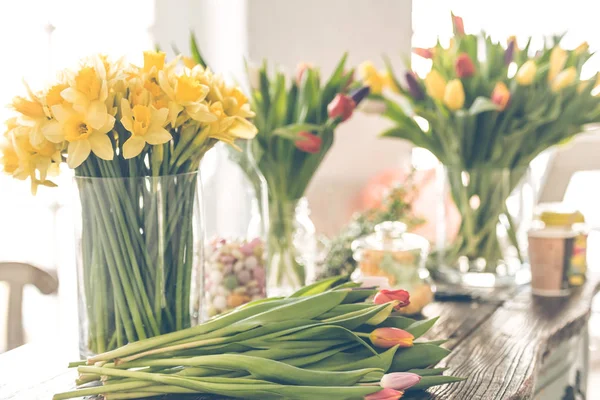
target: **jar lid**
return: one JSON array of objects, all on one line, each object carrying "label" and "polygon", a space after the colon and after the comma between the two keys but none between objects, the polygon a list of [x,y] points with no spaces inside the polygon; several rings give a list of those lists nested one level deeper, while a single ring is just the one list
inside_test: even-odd
[{"label": "jar lid", "polygon": [[421,236],[413,233],[408,233],[406,224],[398,221],[386,221],[375,226],[375,232],[357,239],[352,244],[352,249],[354,252],[354,259],[359,262],[362,258],[362,250],[371,250],[395,252],[402,252],[416,250],[420,250],[429,251],[429,244],[428,240]]},{"label": "jar lid", "polygon": [[578,223],[584,223],[585,219],[582,213],[578,211],[569,212],[553,211],[543,211],[538,218],[548,226],[569,226]]}]

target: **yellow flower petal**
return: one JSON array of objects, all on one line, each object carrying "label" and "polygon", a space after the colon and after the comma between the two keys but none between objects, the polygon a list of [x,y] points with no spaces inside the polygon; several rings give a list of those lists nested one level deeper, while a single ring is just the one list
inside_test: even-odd
[{"label": "yellow flower petal", "polygon": [[257,128],[251,123],[245,119],[237,117],[234,123],[229,129],[228,132],[236,137],[246,139],[250,139],[254,138],[257,133]]},{"label": "yellow flower petal", "polygon": [[163,144],[167,142],[172,139],[172,135],[168,131],[161,127],[148,131],[143,137],[145,141],[149,144],[154,145],[158,145]]},{"label": "yellow flower petal", "polygon": [[162,108],[158,110],[154,109],[153,108],[153,112],[151,120],[151,125],[163,126],[166,125],[167,119],[169,112],[170,111],[166,108]]},{"label": "yellow flower petal", "polygon": [[97,156],[102,159],[107,160],[112,160],[114,156],[114,151],[111,142],[107,134],[96,133],[91,135],[88,139],[89,143],[91,147],[91,151]]},{"label": "yellow flower petal", "polygon": [[107,111],[106,104],[102,102],[98,101],[94,101],[89,104],[86,115],[86,120],[91,127],[95,129],[98,129],[104,125],[108,116]]},{"label": "yellow flower petal", "polygon": [[70,142],[68,148],[67,163],[70,168],[74,169],[81,165],[88,157],[91,151],[91,146],[88,140],[80,140],[78,141]]},{"label": "yellow flower petal", "polygon": [[146,145],[146,141],[142,137],[136,136],[132,136],[123,144],[123,158],[128,159],[138,156],[142,151]]}]

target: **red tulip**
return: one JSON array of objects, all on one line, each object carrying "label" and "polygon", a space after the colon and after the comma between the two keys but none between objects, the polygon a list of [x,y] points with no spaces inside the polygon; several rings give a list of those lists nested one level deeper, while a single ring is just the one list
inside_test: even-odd
[{"label": "red tulip", "polygon": [[369,337],[373,345],[382,348],[390,348],[395,346],[404,347],[409,347],[413,346],[414,335],[402,329],[390,327],[384,327],[382,328],[378,328],[371,332]]},{"label": "red tulip", "polygon": [[433,58],[433,51],[432,49],[424,48],[413,48],[412,51],[415,54],[419,56],[424,58],[429,59]]},{"label": "red tulip", "polygon": [[397,310],[410,304],[410,296],[408,291],[402,290],[384,290],[379,291],[375,296],[373,300],[375,304],[383,304],[388,303],[393,301],[397,301],[398,305],[394,307]]},{"label": "red tulip", "polygon": [[464,25],[463,19],[459,16],[452,14],[453,30],[455,35],[459,36],[463,36],[465,34]]},{"label": "red tulip", "polygon": [[333,119],[340,118],[341,122],[346,121],[352,114],[356,106],[355,101],[350,96],[343,94],[337,94],[333,100],[329,104],[327,108],[329,117]]},{"label": "red tulip", "polygon": [[470,58],[467,53],[462,53],[458,55],[455,64],[455,69],[456,73],[459,78],[464,78],[473,76],[475,73],[475,66],[473,62]]},{"label": "red tulip", "polygon": [[322,140],[321,138],[311,133],[306,131],[298,132],[298,136],[301,137],[295,141],[295,146],[300,150],[309,153],[313,154],[319,152],[321,148]]},{"label": "red tulip", "polygon": [[398,391],[393,389],[385,388],[375,393],[365,396],[363,400],[395,400],[399,399],[403,396],[404,392],[402,391]]}]

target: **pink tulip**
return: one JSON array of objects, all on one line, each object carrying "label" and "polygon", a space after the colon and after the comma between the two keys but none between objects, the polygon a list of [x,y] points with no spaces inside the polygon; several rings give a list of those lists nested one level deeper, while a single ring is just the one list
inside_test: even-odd
[{"label": "pink tulip", "polygon": [[402,329],[391,327],[381,327],[383,328],[378,328],[371,332],[369,337],[373,345],[382,348],[390,348],[395,346],[404,347],[409,347],[413,346],[414,335]]},{"label": "pink tulip", "polygon": [[456,75],[460,78],[470,77],[474,75],[476,70],[475,65],[467,53],[462,53],[458,55],[455,63],[455,67]]},{"label": "pink tulip", "polygon": [[386,388],[379,391],[375,393],[371,394],[370,394],[364,397],[364,400],[395,400],[399,399],[403,396],[404,392]]},{"label": "pink tulip", "polygon": [[381,387],[403,391],[417,384],[421,381],[421,376],[413,373],[407,372],[396,372],[394,373],[385,374],[382,378],[380,382]]},{"label": "pink tulip", "polygon": [[297,85],[300,85],[302,81],[303,76],[306,71],[306,70],[314,68],[312,64],[303,62],[297,65],[296,76],[296,81]]},{"label": "pink tulip", "polygon": [[424,58],[429,59],[433,58],[433,51],[432,49],[424,48],[413,48],[412,51],[415,54],[419,56]]},{"label": "pink tulip", "polygon": [[410,304],[410,296],[408,291],[402,290],[387,290],[383,289],[378,292],[375,296],[373,300],[375,304],[383,304],[388,303],[393,301],[397,301],[399,303],[393,308],[397,310]]},{"label": "pink tulip", "polygon": [[300,150],[312,154],[320,152],[322,142],[321,138],[311,133],[306,131],[302,131],[297,135],[301,138],[295,141],[295,146]]},{"label": "pink tulip", "polygon": [[455,35],[457,36],[461,36],[465,35],[464,24],[462,17],[458,16],[452,14],[453,30]]},{"label": "pink tulip", "polygon": [[327,108],[329,117],[333,119],[340,117],[341,122],[345,121],[350,118],[356,106],[355,102],[350,96],[343,94],[337,94],[333,100],[329,104]]}]

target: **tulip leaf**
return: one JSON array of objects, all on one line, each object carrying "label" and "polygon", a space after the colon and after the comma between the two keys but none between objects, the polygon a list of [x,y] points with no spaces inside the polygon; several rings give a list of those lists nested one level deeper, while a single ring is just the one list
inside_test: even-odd
[{"label": "tulip leaf", "polygon": [[433,376],[440,375],[449,368],[428,368],[426,369],[412,369],[406,372],[409,372],[414,373],[423,377],[426,376]]},{"label": "tulip leaf", "polygon": [[312,348],[311,352],[316,350],[315,354],[306,354],[306,351],[304,351],[304,355],[299,354],[295,357],[286,358],[282,361],[287,364],[292,365],[298,367],[305,367],[309,365],[317,363],[334,355],[342,352],[356,346],[355,342],[350,344],[344,345],[323,350],[317,347]]},{"label": "tulip leaf", "polygon": [[[347,296],[341,304],[355,303],[363,301],[368,298],[376,294],[378,289],[367,289],[358,288],[354,289],[351,289]],[[333,289],[338,291],[338,288]]]},{"label": "tulip leaf", "polygon": [[350,340],[362,345],[372,351],[375,355],[377,353],[360,337],[348,329],[341,326],[331,325],[318,325],[290,335],[282,336],[274,339],[275,342],[285,341],[286,342],[291,342],[299,340],[313,340],[316,346],[321,340]]},{"label": "tulip leaf", "polygon": [[199,49],[194,32],[190,32],[190,48],[194,61],[199,64],[204,68],[208,67],[207,63],[206,62],[203,58]]},{"label": "tulip leaf", "polygon": [[375,325],[388,318],[388,317],[393,310],[393,304],[387,303],[388,304],[374,305],[365,310],[359,310],[335,317],[326,319],[321,322],[326,323],[330,323],[350,329],[354,329],[364,324]]},{"label": "tulip leaf", "polygon": [[377,326],[380,327],[393,327],[401,329],[405,329],[418,321],[411,318],[406,317],[397,315],[392,315],[383,322]]},{"label": "tulip leaf", "polygon": [[494,111],[498,111],[498,106],[489,99],[481,96],[475,99],[473,103],[469,109],[469,114],[473,116],[483,112]]},{"label": "tulip leaf", "polygon": [[424,390],[430,387],[449,383],[453,383],[463,381],[467,379],[467,378],[448,376],[422,376],[421,381],[417,384],[407,389],[407,390],[411,391],[418,390]]},{"label": "tulip leaf", "polygon": [[[300,123],[298,124],[293,124],[278,128],[273,131],[273,134],[293,141],[298,140],[299,136],[298,134],[303,131],[314,132],[319,132],[321,128],[319,125],[304,123]],[[299,297],[293,295],[289,297]]]},{"label": "tulip leaf", "polygon": [[[335,287],[338,282],[346,281],[349,278],[346,276],[337,276],[321,280],[310,285],[305,286],[288,297],[292,298],[313,295],[325,292],[327,290],[333,287]],[[300,124],[303,125],[308,125],[306,124]]]},{"label": "tulip leaf", "polygon": [[419,341],[413,343],[416,345],[420,345],[427,344],[439,346],[448,342],[448,339],[439,339],[441,340],[425,341]]},{"label": "tulip leaf", "polygon": [[395,346],[382,353],[365,358],[363,355],[351,353],[340,352],[320,362],[306,366],[306,368],[310,369],[328,371],[344,371],[368,368],[379,368],[385,372],[389,371],[397,351],[399,347]]},{"label": "tulip leaf", "polygon": [[431,319],[427,320],[416,321],[406,328],[404,329],[412,334],[415,338],[418,338],[427,332],[435,323],[440,317],[436,317]]},{"label": "tulip leaf", "polygon": [[363,310],[368,309],[373,306],[372,304],[360,303],[353,303],[349,304],[342,304],[325,313],[320,316],[316,319],[323,320],[335,317],[349,313]]},{"label": "tulip leaf", "polygon": [[402,372],[416,368],[422,368],[436,364],[449,354],[451,351],[437,346],[426,344],[423,345],[415,346],[409,348],[401,349],[396,353],[392,364],[391,371],[398,372]]}]

